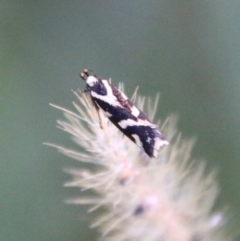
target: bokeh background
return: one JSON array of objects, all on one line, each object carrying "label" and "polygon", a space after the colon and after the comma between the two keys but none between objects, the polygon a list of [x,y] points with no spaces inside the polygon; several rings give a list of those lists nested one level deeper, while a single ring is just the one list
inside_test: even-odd
[{"label": "bokeh background", "polygon": [[45,141],[65,145],[69,147],[73,145],[66,134],[55,128],[55,120],[61,118],[63,114],[47,105],[51,102],[72,109],[71,101],[77,100],[70,90],[85,87],[78,74],[84,68],[89,68],[99,75],[107,78],[111,77],[114,83],[124,82],[127,94],[131,95],[137,85],[142,95],[153,96],[160,91],[161,97],[157,117],[163,119],[172,113],[180,115],[178,127],[185,137],[197,137],[197,143],[193,153],[193,158],[207,159],[207,168],[217,168],[221,190],[218,202],[219,207],[226,206],[235,226],[240,227],[240,74],[240,0],[204,0],[200,1],[182,0],[122,0],[100,1],[86,0],[72,1],[54,0],[48,1],[6,0],[0,2],[0,52],[1,56],[0,73],[0,230],[0,240],[9,241],[64,241],[97,240],[97,231],[88,229],[90,219],[84,207],[64,204],[64,200],[81,195],[80,190],[63,187],[63,183],[71,178],[61,170],[65,167],[81,165],[77,162],[61,155],[54,150],[41,144]]}]

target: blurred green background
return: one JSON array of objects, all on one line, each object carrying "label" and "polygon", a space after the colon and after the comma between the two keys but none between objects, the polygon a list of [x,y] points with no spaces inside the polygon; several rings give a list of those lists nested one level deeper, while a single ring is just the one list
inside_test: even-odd
[{"label": "blurred green background", "polygon": [[161,93],[158,117],[164,119],[173,112],[180,116],[178,127],[185,137],[197,136],[197,143],[193,153],[193,158],[207,159],[208,168],[216,167],[219,171],[218,177],[221,188],[218,205],[228,206],[236,227],[240,227],[240,93],[240,1],[206,0],[199,1],[181,0],[149,0],[95,1],[91,0],[79,1],[28,1],[7,0],[0,2],[0,24],[1,28],[0,49],[1,58],[0,73],[0,170],[1,191],[0,196],[0,240],[9,241],[63,241],[96,240],[96,231],[88,229],[90,219],[83,207],[64,204],[63,200],[81,195],[78,189],[65,188],[61,185],[71,178],[62,172],[62,168],[70,166],[80,166],[80,164],[58,153],[54,150],[41,144],[46,141],[65,145],[69,147],[73,145],[66,134],[55,128],[55,120],[62,117],[61,113],[47,105],[51,102],[71,109],[71,103],[75,98],[70,89],[84,88],[84,84],[78,74],[84,68],[89,68],[102,77],[112,78],[114,83],[124,82],[129,96],[138,84],[142,95],[152,96]]}]

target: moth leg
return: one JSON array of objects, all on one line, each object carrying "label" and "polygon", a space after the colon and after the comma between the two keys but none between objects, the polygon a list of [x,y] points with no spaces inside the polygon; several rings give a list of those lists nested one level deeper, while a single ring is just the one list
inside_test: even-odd
[{"label": "moth leg", "polygon": [[[94,106],[96,110],[98,115],[100,128],[103,129],[101,118],[99,113],[99,109],[100,109],[98,105],[96,104],[92,98],[91,97],[92,103]],[[84,90],[80,90],[80,92],[85,93],[89,92],[91,90],[87,89],[82,89]]]},{"label": "moth leg", "polygon": [[102,123],[99,111],[100,109],[98,105],[93,101],[93,104],[97,112],[97,116],[98,114],[100,128],[103,129]]},{"label": "moth leg", "polygon": [[90,91],[88,89],[84,89],[80,91],[86,93]]},{"label": "moth leg", "polygon": [[78,89],[78,92],[81,93],[86,93],[90,91],[87,89]]}]

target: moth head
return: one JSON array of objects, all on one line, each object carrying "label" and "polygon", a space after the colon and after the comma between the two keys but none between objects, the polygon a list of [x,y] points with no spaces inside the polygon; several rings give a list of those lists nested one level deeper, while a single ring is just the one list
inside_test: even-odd
[{"label": "moth head", "polygon": [[89,70],[88,69],[85,69],[81,72],[80,77],[85,81],[86,81],[87,86],[91,87],[98,82],[98,79],[94,76],[89,74]]},{"label": "moth head", "polygon": [[80,74],[80,76],[85,82],[89,76],[89,72],[88,69],[84,69]]}]

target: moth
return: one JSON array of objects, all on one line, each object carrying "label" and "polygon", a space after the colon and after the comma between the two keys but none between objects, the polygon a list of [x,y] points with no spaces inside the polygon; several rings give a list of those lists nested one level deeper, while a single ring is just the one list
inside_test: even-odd
[{"label": "moth", "polygon": [[[96,75],[91,75],[87,69],[84,69],[80,75],[80,76],[86,83],[86,88],[83,92],[89,92],[93,103],[98,113],[99,113],[100,108],[112,123],[126,136],[138,146],[145,151],[146,154],[151,158],[156,158],[159,150],[161,147],[168,144],[168,142],[163,135],[141,110],[137,108],[131,100],[122,92],[113,85],[107,80],[103,79]],[[100,120],[100,126],[101,124],[101,118]]]}]

